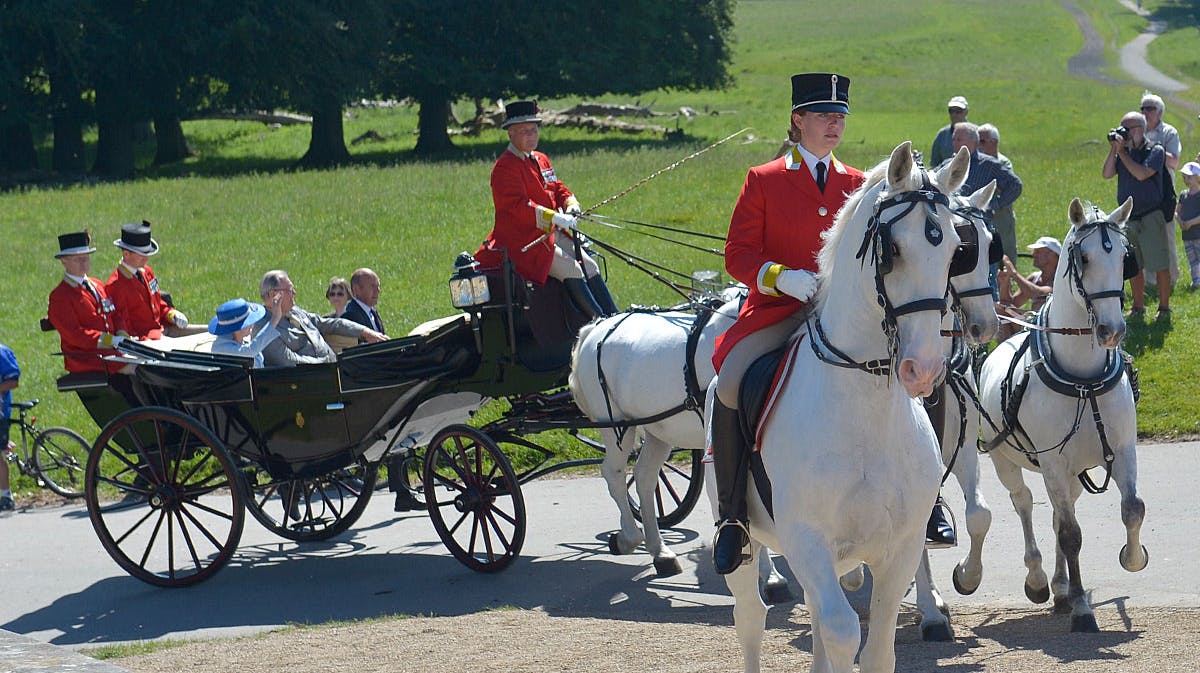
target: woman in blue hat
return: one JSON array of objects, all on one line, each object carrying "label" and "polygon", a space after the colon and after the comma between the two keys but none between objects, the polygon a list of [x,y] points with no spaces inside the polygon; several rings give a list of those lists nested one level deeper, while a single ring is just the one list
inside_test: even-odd
[{"label": "woman in blue hat", "polygon": [[279,334],[276,328],[283,315],[280,295],[273,292],[270,309],[271,319],[269,323],[249,340],[253,326],[266,315],[268,309],[261,304],[249,302],[240,298],[227,301],[218,307],[215,317],[209,322],[208,331],[218,337],[211,346],[211,352],[244,356],[254,358],[254,368],[264,367],[264,360],[262,352]]}]

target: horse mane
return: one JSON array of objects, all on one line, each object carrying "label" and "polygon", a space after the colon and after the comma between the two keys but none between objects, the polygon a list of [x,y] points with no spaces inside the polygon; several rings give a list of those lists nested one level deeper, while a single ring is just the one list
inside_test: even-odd
[{"label": "horse mane", "polygon": [[835,217],[834,224],[822,234],[823,245],[818,254],[818,262],[819,290],[813,301],[816,306],[827,292],[828,280],[832,275],[835,260],[841,239],[845,235],[850,223],[862,202],[870,194],[872,201],[878,197],[879,193],[886,184],[886,175],[889,159],[885,159],[864,173],[864,183],[849,196]]}]

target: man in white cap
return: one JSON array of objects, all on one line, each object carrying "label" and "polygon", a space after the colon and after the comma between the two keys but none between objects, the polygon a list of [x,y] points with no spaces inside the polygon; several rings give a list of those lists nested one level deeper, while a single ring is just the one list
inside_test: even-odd
[{"label": "man in white cap", "polygon": [[[1145,91],[1139,108],[1146,120],[1145,136],[1148,142],[1162,145],[1164,152],[1165,180],[1171,180],[1173,187],[1174,174],[1179,165],[1181,153],[1181,141],[1177,129],[1164,121],[1165,103],[1161,97],[1149,91]],[[1169,268],[1171,284],[1175,284],[1178,280],[1179,271],[1178,256],[1174,234],[1175,224],[1173,220],[1166,222],[1168,230],[1166,237],[1170,246],[1169,256],[1172,263]],[[1156,274],[1143,272],[1146,285],[1153,287],[1157,285]]]},{"label": "man in white cap", "polygon": [[954,154],[953,143],[953,133],[955,125],[966,121],[968,116],[968,103],[964,96],[954,96],[948,101],[947,105],[950,123],[942,128],[935,137],[927,163],[931,167],[937,167]]},{"label": "man in white cap", "polygon": [[138,339],[161,339],[165,331],[168,336],[181,336],[205,331],[204,326],[189,328],[188,318],[181,312],[171,307],[163,297],[153,269],[147,264],[148,258],[158,252],[159,246],[151,236],[150,222],[124,224],[121,229],[121,237],[112,243],[121,249],[122,259],[107,279],[106,288],[121,314],[123,323],[131,336]]},{"label": "man in white cap", "polygon": [[[1061,253],[1061,243],[1051,236],[1042,236],[1026,247],[1032,251],[1035,271],[1026,276],[1022,276],[1015,267],[1010,257],[1005,255],[997,273],[1000,299],[997,308],[997,313],[1023,319],[1027,317],[1025,306],[1026,302],[1030,302],[1030,310],[1039,311],[1053,290],[1054,278]],[[1020,330],[1017,326],[1003,321],[997,341],[1002,342]],[[1012,292],[1014,282],[1017,287],[1016,293]]]}]

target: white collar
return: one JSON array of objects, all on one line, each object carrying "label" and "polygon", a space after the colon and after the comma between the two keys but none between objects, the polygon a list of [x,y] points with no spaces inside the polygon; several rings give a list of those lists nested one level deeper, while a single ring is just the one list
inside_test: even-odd
[{"label": "white collar", "polygon": [[356,303],[363,308],[365,313],[369,316],[374,309],[355,297],[351,297],[351,301]]},{"label": "white collar", "polygon": [[136,275],[140,271],[142,271],[142,268],[136,268],[129,266],[123,258],[118,264],[123,267],[129,271],[130,275]]},{"label": "white collar", "polygon": [[532,156],[532,152],[528,153],[524,153],[519,150],[510,142],[507,147],[507,150],[520,158],[526,160]]},{"label": "white collar", "polygon": [[797,143],[793,147],[785,156],[786,168],[789,170],[799,170],[801,166],[806,166],[815,182],[816,179],[816,165],[819,163],[824,163],[826,167],[826,173],[827,179],[830,174],[830,170],[833,166],[833,157],[832,152],[821,158],[809,151],[801,144]]},{"label": "white collar", "polygon": [[72,281],[77,285],[83,285],[86,279],[86,276],[76,276],[69,273],[64,272],[64,276],[68,279]]}]

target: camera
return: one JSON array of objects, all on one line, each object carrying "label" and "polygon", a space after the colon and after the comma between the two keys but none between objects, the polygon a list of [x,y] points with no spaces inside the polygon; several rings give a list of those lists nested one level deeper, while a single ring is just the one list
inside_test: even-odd
[{"label": "camera", "polygon": [[1129,131],[1123,126],[1119,126],[1108,131],[1107,137],[1110,142],[1127,139],[1129,135]]}]

